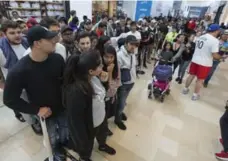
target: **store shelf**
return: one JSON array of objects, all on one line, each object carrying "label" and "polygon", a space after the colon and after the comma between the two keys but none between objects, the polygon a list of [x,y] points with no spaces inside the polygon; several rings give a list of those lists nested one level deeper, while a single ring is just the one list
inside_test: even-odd
[{"label": "store shelf", "polygon": [[6,9],[15,10],[21,10],[19,11],[24,10],[28,10],[26,11],[31,10],[29,11],[33,10],[32,11],[40,10],[40,8],[19,8],[9,7]]},{"label": "store shelf", "polygon": [[48,9],[48,11],[64,11],[64,9]]},{"label": "store shelf", "polygon": [[[4,2],[5,9],[6,9],[9,16],[10,17],[12,17],[12,13],[11,13],[13,10],[18,11],[18,12],[20,16],[25,18],[33,16],[33,14],[40,15],[34,17],[42,17],[47,16],[54,15],[56,14],[52,12],[55,12],[59,14],[61,14],[65,12],[65,2],[63,1],[56,1],[58,0],[53,1],[35,0],[37,1],[25,0],[16,0],[14,1],[9,1],[5,3]],[[30,5],[25,6],[24,3],[30,3]],[[28,6],[30,6],[30,8],[24,8]],[[37,8],[33,8],[33,6],[35,7]],[[17,4],[17,5],[15,4],[16,2]],[[9,7],[6,7],[7,6]]]},{"label": "store shelf", "polygon": [[46,2],[46,4],[54,4],[59,5],[63,5],[63,3],[61,2]]}]

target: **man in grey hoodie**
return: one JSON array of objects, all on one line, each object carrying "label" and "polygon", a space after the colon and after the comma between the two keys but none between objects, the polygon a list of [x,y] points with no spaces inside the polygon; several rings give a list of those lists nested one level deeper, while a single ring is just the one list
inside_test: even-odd
[{"label": "man in grey hoodie", "polygon": [[120,69],[121,74],[121,78],[122,86],[119,87],[118,92],[118,101],[115,119],[115,124],[122,130],[126,130],[126,125],[122,122],[127,120],[127,119],[126,115],[123,113],[124,107],[125,107],[127,98],[132,88],[133,88],[136,77],[136,58],[134,52],[137,47],[138,43],[138,41],[135,36],[131,35],[130,35],[126,37],[125,41],[125,45],[122,46],[117,54],[117,57]]}]

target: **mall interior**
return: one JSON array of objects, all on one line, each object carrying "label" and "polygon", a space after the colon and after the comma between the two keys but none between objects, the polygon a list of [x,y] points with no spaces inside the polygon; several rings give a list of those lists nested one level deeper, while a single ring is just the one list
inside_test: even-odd
[{"label": "mall interior", "polygon": [[[228,88],[227,84],[228,80],[228,60],[220,63],[207,88],[203,88],[201,92],[202,98],[197,101],[191,101],[191,95],[183,95],[181,92],[184,86],[177,83],[173,80],[170,87],[171,91],[163,103],[156,100],[148,99],[148,84],[152,80],[151,75],[154,67],[153,63],[148,65],[144,70],[146,74],[137,79],[133,88],[126,102],[125,112],[128,117],[126,122],[127,130],[120,130],[114,123],[113,117],[109,121],[109,128],[113,132],[113,136],[107,138],[107,143],[116,149],[116,155],[111,156],[99,151],[97,142],[95,142],[94,148],[91,159],[94,161],[216,161],[215,154],[223,150],[223,146],[217,141],[221,138],[220,127],[220,119],[225,111],[225,107],[228,96]],[[14,11],[18,13],[20,17],[26,21],[28,18],[33,17],[39,22],[44,16],[49,16],[54,17],[58,15],[70,18],[70,10],[75,10],[79,21],[83,21],[83,16],[86,15],[95,24],[99,21],[104,13],[110,17],[117,16],[123,14],[132,19],[137,21],[137,0],[133,1],[122,0],[118,1],[76,0],[64,1],[60,0],[34,1],[12,1],[0,1],[0,11],[4,17],[10,19]],[[47,143],[44,147],[45,141],[43,136],[36,135],[28,123],[22,123],[16,119],[12,110],[4,105],[3,100],[3,95],[4,89],[1,89],[0,96],[0,161],[42,161],[48,156]],[[210,16],[213,21],[220,24],[223,22],[228,26],[228,2],[224,1],[203,0],[197,1],[186,0],[180,1],[156,1],[152,0],[147,16],[158,17],[171,15],[175,17],[179,16],[188,17],[199,17]],[[190,93],[194,90],[194,82],[190,87]],[[173,76],[174,80],[178,74],[176,71]],[[182,82],[186,82],[186,75]]]}]

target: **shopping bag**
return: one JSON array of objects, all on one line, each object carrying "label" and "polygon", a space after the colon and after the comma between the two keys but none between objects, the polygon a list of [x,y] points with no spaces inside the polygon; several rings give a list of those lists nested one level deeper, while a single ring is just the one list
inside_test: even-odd
[{"label": "shopping bag", "polygon": [[53,156],[52,150],[50,142],[49,137],[47,130],[46,121],[45,119],[40,117],[40,120],[43,133],[43,143],[45,147],[46,148],[48,153],[48,157],[49,161],[54,161]]}]

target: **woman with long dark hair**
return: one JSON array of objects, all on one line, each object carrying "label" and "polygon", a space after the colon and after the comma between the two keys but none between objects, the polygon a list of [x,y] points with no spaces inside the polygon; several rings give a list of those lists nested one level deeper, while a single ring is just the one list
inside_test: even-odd
[{"label": "woman with long dark hair", "polygon": [[181,34],[177,35],[175,42],[173,44],[173,49],[174,55],[173,62],[174,60],[173,65],[173,72],[174,74],[176,69],[180,64],[180,57],[185,48],[185,44],[184,43],[185,39],[185,35]]},{"label": "woman with long dark hair", "polygon": [[[106,100],[105,98],[106,104],[106,118],[109,118],[115,115],[117,99],[117,89],[119,88],[120,84],[120,71],[117,60],[117,54],[115,48],[111,45],[105,45],[104,52],[103,56],[102,54],[103,64],[104,65],[103,70],[108,73],[108,81],[104,83],[103,83],[106,90]],[[107,133],[110,137],[113,134],[109,129],[107,124]]]},{"label": "woman with long dark hair", "polygon": [[179,65],[178,78],[177,76],[176,81],[180,84],[182,84],[182,81],[186,72],[187,69],[191,61],[192,57],[194,53],[195,47],[195,43],[193,41],[195,37],[195,34],[192,34],[188,37],[186,37],[186,43],[184,51],[182,52],[180,66]]},{"label": "woman with long dark hair", "polygon": [[100,53],[102,56],[104,53],[104,46],[108,44],[111,44],[111,41],[109,36],[101,36],[98,41],[98,43],[96,47],[96,48]]},{"label": "woman with long dark hair", "polygon": [[113,156],[116,152],[113,148],[109,147],[106,143],[107,133],[106,134],[105,113],[105,104],[104,100],[106,92],[98,77],[101,73],[103,67],[101,59],[100,54],[95,51],[89,51],[80,55],[72,55],[68,60],[65,71],[64,78],[64,103],[67,109],[69,128],[72,140],[73,140],[74,150],[78,152],[81,160],[86,161],[91,161],[90,159],[94,143],[94,138],[96,138],[98,142],[99,146],[99,150],[107,153]]}]

